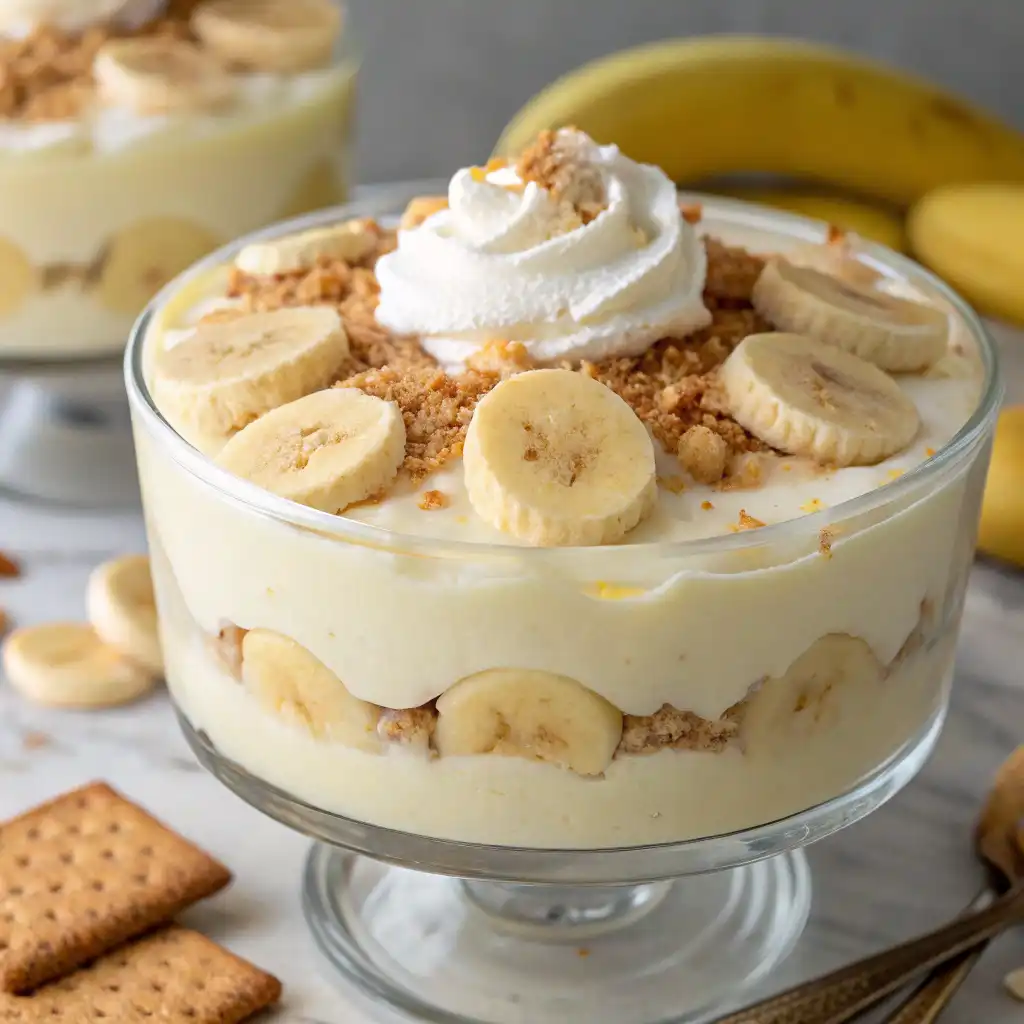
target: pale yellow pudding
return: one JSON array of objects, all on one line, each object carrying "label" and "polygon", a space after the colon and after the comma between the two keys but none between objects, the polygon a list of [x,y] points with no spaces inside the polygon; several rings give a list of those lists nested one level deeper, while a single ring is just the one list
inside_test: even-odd
[{"label": "pale yellow pudding", "polygon": [[[311,805],[390,828],[462,840],[543,847],[612,847],[699,838],[768,823],[838,797],[933,730],[945,705],[991,427],[992,365],[975,320],[913,266],[877,253],[871,284],[851,284],[834,250],[807,249],[807,222],[713,201],[686,219],[666,176],[583,138],[544,140],[515,167],[469,169],[453,178],[448,200],[398,234],[361,220],[240,246],[233,267],[199,267],[143,325],[130,388],[169,686],[183,712],[223,755]],[[836,270],[835,277],[789,273],[804,262]]]},{"label": "pale yellow pudding", "polygon": [[[327,2],[297,1],[283,22],[268,21],[265,3],[216,0],[206,3],[113,0],[97,6],[65,4],[65,25],[0,22],[0,64],[7,86],[0,89],[0,357],[73,358],[114,351],[123,346],[133,319],[160,287],[201,256],[234,237],[275,220],[338,202],[345,192],[345,156],[355,65],[344,53],[340,9]],[[218,31],[252,50],[248,61],[237,47],[228,52]],[[52,5],[39,4],[41,14],[52,14]]]}]

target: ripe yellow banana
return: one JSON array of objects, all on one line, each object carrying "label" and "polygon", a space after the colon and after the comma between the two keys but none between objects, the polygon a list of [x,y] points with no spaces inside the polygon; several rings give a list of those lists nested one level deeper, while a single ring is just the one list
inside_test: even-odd
[{"label": "ripe yellow banana", "polygon": [[594,61],[556,81],[523,107],[502,134],[495,151],[501,156],[519,152],[540,130],[573,124],[602,142],[616,142],[631,158],[659,165],[677,181],[692,181],[729,173],[760,171],[825,181],[857,193],[906,204],[941,184],[987,178],[1024,181],[1024,136],[985,113],[920,79],[833,48],[802,42],[740,35],[669,41],[628,50]]},{"label": "ripe yellow banana", "polygon": [[845,231],[879,243],[897,251],[903,251],[905,240],[904,227],[901,217],[891,210],[848,197],[778,188],[774,189],[737,187],[714,190],[724,195],[800,214],[826,222]]},{"label": "ripe yellow banana", "polygon": [[908,221],[908,236],[915,255],[982,311],[1024,326],[1024,185],[977,184],[945,188],[929,194],[912,208]]}]

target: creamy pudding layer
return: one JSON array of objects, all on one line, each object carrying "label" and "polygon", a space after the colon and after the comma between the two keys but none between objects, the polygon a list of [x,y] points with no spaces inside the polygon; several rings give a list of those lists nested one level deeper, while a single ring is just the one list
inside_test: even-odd
[{"label": "creamy pudding layer", "polygon": [[[0,60],[9,88],[0,88],[0,353],[19,356],[63,356],[116,350],[122,346],[135,317],[157,290],[196,259],[232,238],[269,222],[340,201],[344,194],[344,147],[355,67],[318,57],[306,67],[273,69],[261,54],[252,66],[226,63],[193,30],[195,11],[218,3],[110,2],[82,24],[72,19],[62,26],[0,23]],[[329,44],[336,30],[325,26]]]},{"label": "creamy pudding layer", "polygon": [[[980,365],[966,327],[928,309],[896,307],[908,346],[881,346],[871,356],[927,361],[898,377],[853,354],[861,333],[839,355],[797,338],[792,351],[809,353],[828,420],[806,442],[871,464],[830,465],[759,439],[757,415],[742,424],[710,395],[738,357],[759,386],[776,386],[751,334],[778,355],[772,322],[750,307],[762,261],[729,245],[806,258],[786,234],[741,229],[709,208],[700,224],[708,256],[670,262],[678,279],[661,302],[647,286],[634,325],[680,315],[673,288],[704,294],[686,338],[635,355],[634,338],[570,381],[500,338],[501,318],[475,297],[468,369],[443,374],[413,338],[393,336],[372,316],[377,266],[405,257],[378,227],[361,249],[348,234],[329,236],[336,253],[305,272],[294,268],[318,239],[301,237],[243,251],[237,272],[194,279],[158,316],[143,353],[157,404],[178,429],[226,470],[319,509],[341,505],[358,532],[333,536],[331,519],[297,526],[246,505],[254,486],[220,473],[217,488],[195,477],[141,420],[135,431],[170,685],[185,714],[222,752],[258,775],[317,806],[390,827],[463,840],[544,846],[610,846],[699,837],[770,821],[837,796],[929,727],[945,701],[984,468],[973,453],[919,481],[901,476],[932,458],[966,421],[979,399]],[[552,420],[526,410],[531,381],[578,392],[579,407],[646,427],[610,493],[586,491],[588,502],[612,501],[599,528],[566,521],[520,494],[518,512],[489,518],[511,479],[493,451],[499,395],[524,417],[526,473],[558,447],[561,430],[582,432],[557,478],[570,489],[614,441],[591,442],[588,422],[552,408]],[[254,311],[310,304],[339,310],[349,337],[337,371],[321,371],[335,344],[328,315],[288,317],[289,338],[315,321],[324,332],[305,337],[300,398],[280,383],[266,411],[234,421],[218,398],[247,357],[234,341]],[[588,229],[611,209],[600,187],[566,201],[549,180],[544,219],[552,237],[532,239],[513,210],[498,211],[526,237],[525,253]],[[351,480],[321,449],[352,465],[350,438],[359,435],[359,459],[393,466],[360,501]],[[543,205],[521,175],[515,188],[494,168],[469,179],[509,190],[528,211]],[[843,374],[856,374],[875,413],[844,415]],[[652,543],[734,535],[736,541],[704,553]],[[890,499],[856,514],[834,506],[890,484]],[[685,217],[664,236],[682,257],[695,252]],[[573,333],[562,324],[558,344],[592,344],[602,331]],[[571,551],[526,549],[556,537],[583,537]],[[436,214],[420,229],[451,241],[450,221]],[[395,408],[403,414],[405,454],[392,448]],[[657,485],[643,485],[644,444],[650,444]],[[493,232],[461,239],[474,261]],[[894,277],[873,284],[878,296],[907,287]],[[607,277],[595,270],[582,287],[604,294]],[[441,307],[433,346],[452,337]],[[252,327],[272,332],[275,313],[265,311]],[[328,422],[361,409],[344,431]],[[321,373],[346,386],[324,392]],[[592,539],[618,529],[618,545]],[[638,241],[641,277],[651,264]]]}]

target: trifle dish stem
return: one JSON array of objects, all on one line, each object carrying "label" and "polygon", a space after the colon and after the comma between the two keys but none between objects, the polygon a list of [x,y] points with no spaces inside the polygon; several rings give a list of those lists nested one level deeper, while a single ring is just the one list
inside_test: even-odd
[{"label": "trifle dish stem", "polygon": [[825,226],[736,202],[678,194],[664,174],[571,132],[547,135],[517,161],[458,171],[444,196],[413,188],[388,211],[352,205],[249,236],[200,263],[155,299],[135,330],[126,366],[168,681],[186,737],[205,767],[254,807],[314,840],[302,888],[307,923],[325,959],[379,1009],[444,1024],[694,1024],[748,999],[800,939],[811,899],[803,848],[868,814],[906,784],[926,760],[942,727],[999,386],[993,350],[978,320],[951,292],[905,259],[855,239],[827,240]]}]

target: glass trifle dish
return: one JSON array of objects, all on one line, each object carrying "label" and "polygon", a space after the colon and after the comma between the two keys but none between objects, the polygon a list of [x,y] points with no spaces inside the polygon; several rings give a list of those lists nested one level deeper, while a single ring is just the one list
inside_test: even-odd
[{"label": "glass trifle dish", "polygon": [[693,1021],[740,995],[789,952],[806,919],[810,888],[800,847],[865,815],[910,779],[928,755],[943,720],[998,391],[993,351],[977,318],[945,287],[909,261],[806,220],[732,201],[680,197],[668,177],[570,129],[543,135],[517,160],[457,171],[444,195],[420,196],[378,221],[348,207],[238,241],[173,281],[141,318],[127,356],[128,382],[169,686],[193,748],[223,781],[264,811],[317,838],[305,879],[306,914],[319,944],[338,968],[376,998],[429,1021]]},{"label": "glass trifle dish", "polygon": [[[60,375],[56,363],[108,361],[112,379],[134,320],[159,289],[193,262],[241,234],[284,218],[338,203],[345,198],[345,156],[355,68],[341,7],[332,0],[45,0],[12,0],[0,6],[0,364],[20,376]],[[0,479],[31,476],[31,463],[51,461],[37,450],[15,452],[25,437],[44,433],[40,420],[62,420],[60,401],[43,402],[38,397],[21,402],[34,422],[24,429],[0,421]],[[99,417],[78,416],[72,425],[81,430]],[[67,392],[51,382],[49,392]]]}]

